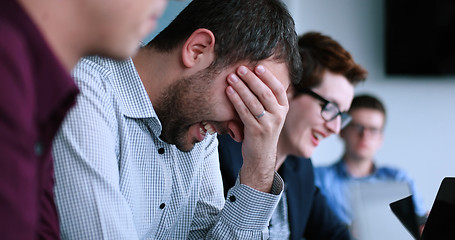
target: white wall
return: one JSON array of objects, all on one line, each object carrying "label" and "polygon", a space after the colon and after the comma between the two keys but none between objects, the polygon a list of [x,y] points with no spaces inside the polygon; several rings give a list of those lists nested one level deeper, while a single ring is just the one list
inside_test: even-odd
[{"label": "white wall", "polygon": [[[384,144],[377,157],[377,162],[382,165],[391,165],[405,169],[414,179],[418,190],[423,196],[426,208],[430,209],[442,179],[446,176],[455,176],[455,76],[442,78],[432,77],[423,78],[409,77],[389,77],[385,75],[384,36],[384,22],[385,9],[383,0],[366,1],[362,0],[285,0],[296,22],[297,33],[301,34],[311,30],[318,31],[331,36],[342,44],[353,56],[356,61],[364,66],[369,72],[368,80],[357,87],[356,93],[370,92],[382,99],[386,106],[388,113]],[[329,164],[336,160],[342,153],[342,143],[337,136],[332,136],[320,145],[313,155],[314,165]]]},{"label": "white wall", "polygon": [[167,6],[163,14],[159,20],[156,29],[143,40],[143,43],[147,43],[153,39],[156,35],[171,23],[174,18],[192,1],[190,0],[179,0],[177,1],[168,1]]}]

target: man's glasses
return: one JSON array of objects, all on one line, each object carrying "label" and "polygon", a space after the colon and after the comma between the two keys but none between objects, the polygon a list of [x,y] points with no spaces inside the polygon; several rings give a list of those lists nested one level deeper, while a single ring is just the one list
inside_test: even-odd
[{"label": "man's glasses", "polygon": [[358,134],[364,134],[368,133],[370,135],[375,137],[381,135],[382,133],[382,128],[372,127],[367,127],[363,125],[353,122],[351,122],[348,127],[354,131]]},{"label": "man's glasses", "polygon": [[310,95],[311,96],[318,100],[319,100],[323,103],[321,111],[321,115],[323,119],[327,122],[334,120],[337,116],[341,116],[341,129],[342,129],[348,125],[352,118],[351,117],[347,112],[341,112],[337,104],[333,103],[334,102],[329,101],[322,97],[320,95],[309,89],[304,89],[301,93]]}]

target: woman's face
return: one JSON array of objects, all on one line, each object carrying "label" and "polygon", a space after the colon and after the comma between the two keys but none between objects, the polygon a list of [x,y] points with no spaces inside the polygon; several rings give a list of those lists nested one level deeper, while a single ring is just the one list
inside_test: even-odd
[{"label": "woman's face", "polygon": [[[280,152],[297,156],[302,156],[307,158],[311,157],[314,150],[323,139],[334,133],[339,133],[341,120],[340,115],[331,121],[327,122],[321,117],[321,110],[323,106],[323,102],[307,94],[302,94],[289,100],[289,110],[279,141],[279,145],[282,149]],[[354,95],[354,87],[343,75],[325,71],[322,81],[320,85],[311,89],[317,94],[329,101],[335,103],[339,108],[341,112],[348,111]]]}]

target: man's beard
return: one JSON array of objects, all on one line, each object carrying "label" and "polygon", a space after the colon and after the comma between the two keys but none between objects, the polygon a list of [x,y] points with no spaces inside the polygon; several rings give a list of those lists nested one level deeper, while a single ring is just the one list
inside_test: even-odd
[{"label": "man's beard", "polygon": [[204,120],[210,120],[210,117],[213,116],[213,102],[212,97],[209,91],[213,87],[214,78],[219,73],[209,69],[204,69],[188,77],[179,79],[166,88],[159,98],[154,107],[162,125],[162,132],[160,138],[167,143],[176,145],[179,150],[186,152],[191,151],[197,141],[196,139],[188,139],[187,134],[191,125],[199,123]]}]

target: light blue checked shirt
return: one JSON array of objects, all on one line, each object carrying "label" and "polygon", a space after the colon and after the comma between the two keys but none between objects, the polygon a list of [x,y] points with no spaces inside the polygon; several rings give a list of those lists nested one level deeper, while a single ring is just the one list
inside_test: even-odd
[{"label": "light blue checked shirt", "polygon": [[81,59],[76,67],[73,74],[81,92],[76,105],[67,116],[63,125],[55,140],[53,152],[55,161],[55,192],[60,221],[62,239],[202,239],[206,238],[223,239],[268,239],[267,225],[274,209],[280,198],[284,183],[276,173],[271,195],[237,183],[230,191],[227,198],[223,196],[222,181],[219,166],[216,135],[207,135],[204,141],[196,144],[193,150],[187,153],[179,151],[176,147],[160,140],[162,126],[155,112],[131,59],[124,61],[117,61],[96,57]]}]

